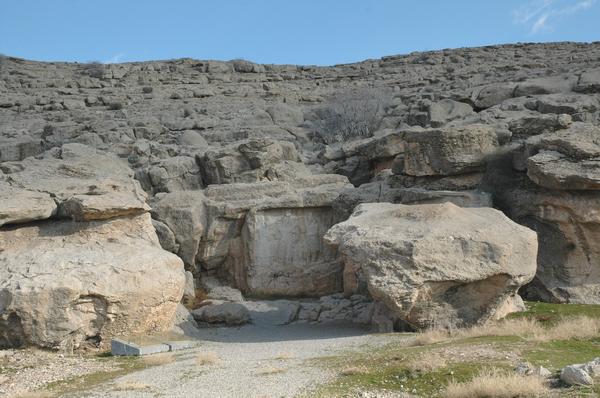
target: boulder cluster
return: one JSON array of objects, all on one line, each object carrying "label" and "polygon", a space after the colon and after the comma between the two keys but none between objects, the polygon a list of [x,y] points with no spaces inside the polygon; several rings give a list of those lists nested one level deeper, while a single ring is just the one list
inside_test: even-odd
[{"label": "boulder cluster", "polygon": [[[196,303],[192,316],[204,323],[226,323],[230,319],[252,320],[243,299],[291,299],[289,321],[351,320],[378,325],[380,330],[470,325],[496,319],[522,307],[521,297],[554,302],[600,304],[600,44],[552,43],[511,45],[417,53],[330,67],[256,64],[242,59],[225,62],[186,59],[118,64],[42,63],[0,56],[0,347],[27,345],[61,348],[106,344],[110,336],[168,331],[176,318],[192,319],[178,305],[181,300]],[[209,293],[203,303],[200,292]]]}]

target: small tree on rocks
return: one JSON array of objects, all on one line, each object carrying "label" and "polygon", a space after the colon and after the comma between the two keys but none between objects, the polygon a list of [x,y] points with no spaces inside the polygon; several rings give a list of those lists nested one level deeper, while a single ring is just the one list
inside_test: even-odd
[{"label": "small tree on rocks", "polygon": [[341,91],[331,96],[325,104],[316,110],[317,120],[315,124],[315,131],[322,139],[327,144],[372,136],[379,126],[385,111],[385,107],[389,104],[391,97],[391,91],[385,88],[378,88],[363,87]]},{"label": "small tree on rocks", "polygon": [[93,78],[97,78],[99,79],[103,77],[104,77],[105,69],[105,65],[97,61],[93,61],[82,65],[82,74],[86,75]]}]

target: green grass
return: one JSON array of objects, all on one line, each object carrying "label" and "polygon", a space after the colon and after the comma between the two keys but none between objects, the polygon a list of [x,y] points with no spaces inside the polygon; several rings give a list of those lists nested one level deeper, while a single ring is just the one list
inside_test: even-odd
[{"label": "green grass", "polygon": [[535,319],[542,323],[550,324],[559,320],[564,317],[579,316],[588,316],[594,318],[600,318],[600,305],[570,304],[557,304],[538,302],[525,302],[527,311],[510,314],[507,319],[525,317]]},{"label": "green grass", "polygon": [[88,390],[100,384],[130,373],[147,367],[139,357],[115,357],[99,354],[97,360],[102,361],[112,361],[116,367],[114,371],[92,373],[82,376],[59,381],[46,385],[43,390],[49,392],[54,396],[59,397],[74,393]]},{"label": "green grass", "polygon": [[[488,346],[500,352],[513,352],[523,361],[529,362],[536,366],[544,366],[557,374],[560,369],[569,364],[586,362],[596,357],[600,357],[600,337],[589,340],[560,340],[544,342],[536,342],[517,336],[486,336],[471,338],[458,339],[417,347],[411,347],[401,343],[392,343],[381,348],[358,353],[346,353],[320,361],[320,365],[341,375],[332,383],[322,386],[307,396],[326,397],[348,396],[356,391],[373,391],[382,390],[406,392],[424,397],[440,397],[447,384],[453,380],[459,382],[467,381],[480,372],[482,368],[512,369],[513,364],[502,359],[477,362],[452,362],[452,358],[447,358],[447,365],[431,372],[412,372],[406,367],[410,360],[429,351],[443,350],[448,347],[456,348],[460,346],[465,353],[477,346]],[[600,305],[555,304],[532,302],[527,302],[527,311],[511,314],[509,318],[529,317],[549,326],[563,318],[577,316],[587,316],[600,319]],[[600,392],[600,385],[592,388],[565,388],[557,391],[558,396],[572,397],[587,396],[597,396]],[[346,368],[359,368],[362,372],[345,376],[340,374]],[[403,340],[410,338],[411,334],[399,334],[398,338]]]},{"label": "green grass", "polygon": [[554,341],[538,343],[527,349],[523,354],[524,359],[536,366],[544,366],[551,370],[558,370],[570,364],[587,362],[597,357],[600,357],[600,336],[598,339],[588,340],[570,340]]},{"label": "green grass", "polygon": [[[404,392],[426,397],[438,397],[449,382],[454,381],[460,382],[469,380],[483,368],[481,363],[469,361],[461,362],[454,362],[450,361],[444,366],[431,372],[410,371],[406,364],[428,352],[458,346],[464,346],[466,350],[471,346],[480,346],[485,345],[501,351],[509,347],[522,345],[520,337],[508,336],[488,336],[445,342],[424,346],[407,346],[405,340],[412,334],[397,334],[399,341],[391,343],[379,348],[369,348],[367,352],[349,352],[339,355],[316,360],[315,364],[336,372],[340,375],[336,380],[313,391],[307,397],[334,397],[350,395],[357,390],[382,390]],[[508,362],[499,360],[485,362],[485,367],[493,367],[499,369],[511,369],[512,367]],[[342,372],[349,368],[365,369],[364,373],[342,375]]]},{"label": "green grass", "polygon": [[[474,362],[452,364],[434,371],[422,373],[410,371],[401,365],[374,367],[363,374],[341,376],[334,382],[310,393],[310,397],[331,397],[346,396],[357,390],[380,390],[406,392],[426,397],[439,397],[447,384],[452,381],[462,382],[469,380],[481,370],[481,364]],[[506,364],[500,363],[488,363],[487,367],[507,368]]]}]

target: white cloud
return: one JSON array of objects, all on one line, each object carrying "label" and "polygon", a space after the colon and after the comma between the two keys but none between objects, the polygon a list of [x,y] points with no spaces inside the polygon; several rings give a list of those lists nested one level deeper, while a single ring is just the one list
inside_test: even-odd
[{"label": "white cloud", "polygon": [[113,55],[111,58],[102,62],[104,64],[111,64],[118,63],[124,58],[125,54],[123,53],[120,53]]},{"label": "white cloud", "polygon": [[531,28],[531,33],[536,33],[546,27],[546,23],[550,14],[546,14],[548,13],[541,15],[535,22]]},{"label": "white cloud", "polygon": [[597,0],[529,0],[523,5],[513,11],[513,19],[515,23],[522,25],[528,26],[531,34],[536,34],[545,31],[551,30],[553,21],[562,17],[570,16],[593,7]]},{"label": "white cloud", "polygon": [[549,7],[553,2],[553,0],[532,0],[517,9],[513,11],[513,14],[515,22],[524,24],[529,22]]}]

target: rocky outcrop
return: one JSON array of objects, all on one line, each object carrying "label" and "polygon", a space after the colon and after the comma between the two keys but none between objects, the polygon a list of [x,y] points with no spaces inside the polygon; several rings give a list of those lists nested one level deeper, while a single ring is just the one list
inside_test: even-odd
[{"label": "rocky outcrop", "polygon": [[[13,201],[19,202],[20,197],[31,199],[34,194],[38,199],[35,208],[39,206],[41,199],[45,209],[35,211],[43,213],[35,217],[35,219],[49,218],[54,212],[47,209],[49,197],[55,202],[57,215],[79,221],[101,220],[124,216],[133,216],[149,211],[149,206],[145,203],[146,195],[137,183],[132,180],[133,172],[127,165],[112,156],[83,145],[74,143],[64,145],[60,150],[48,151],[40,158],[30,158],[18,163],[2,163],[4,182],[12,192],[18,192],[19,196],[13,196]],[[12,204],[4,202],[0,206],[0,214],[12,212],[12,218],[24,217],[27,221],[27,215],[18,216],[19,213],[32,211],[29,202]],[[9,189],[3,195],[9,195]]]},{"label": "rocky outcrop", "polygon": [[522,291],[528,298],[555,302],[600,303],[600,264],[597,260],[599,251],[597,233],[599,222],[597,215],[600,211],[596,164],[600,149],[598,142],[600,131],[597,126],[587,123],[576,122],[564,129],[531,137],[520,147],[490,167],[488,185],[501,209],[516,221],[533,229],[538,233],[540,245],[538,256],[538,271],[533,283]]},{"label": "rocky outcrop", "polygon": [[527,167],[528,177],[538,185],[546,188],[558,190],[600,190],[600,128],[586,123],[575,123],[568,128],[549,134],[543,134],[533,146],[541,152],[527,159]]},{"label": "rocky outcrop", "polygon": [[0,266],[0,348],[28,345],[67,350],[85,345],[104,346],[109,343],[111,336],[163,332],[171,328],[175,311],[183,293],[184,278],[182,262],[178,257],[161,249],[145,200],[145,194],[133,177],[133,171],[114,156],[79,144],[64,144],[61,149],[48,152],[37,158],[28,158],[18,163],[2,163],[0,217]]},{"label": "rocky outcrop", "polygon": [[0,309],[0,346],[8,347],[32,344],[49,348],[76,348],[84,343],[107,345],[111,336],[129,334],[146,334],[166,331],[171,327],[175,310],[182,296],[184,279],[180,260],[174,255],[162,250],[159,246],[149,214],[104,221],[79,222],[50,220],[30,226],[10,227],[0,231]]},{"label": "rocky outcrop", "polygon": [[[511,45],[417,53],[329,67],[257,64],[242,60],[226,62],[185,59],[108,65],[100,69],[73,63],[44,64],[4,56],[0,87],[0,229],[59,222],[90,223],[132,219],[145,215],[150,205],[161,246],[178,255],[201,287],[209,276],[252,295],[321,296],[341,291],[342,266],[319,239],[330,226],[347,218],[359,203],[440,204],[450,202],[463,207],[498,207],[514,220],[535,230],[539,234],[538,271],[534,281],[520,291],[528,297],[561,302],[598,303],[600,297],[597,254],[598,166],[597,136],[600,117],[597,61],[600,55],[599,44],[552,43]],[[384,309],[372,312],[382,330],[390,330]],[[342,313],[353,312],[344,306],[333,305]]]},{"label": "rocky outcrop", "polygon": [[570,386],[579,386],[594,385],[594,379],[600,376],[600,358],[596,358],[588,363],[569,365],[560,370],[560,380]]},{"label": "rocky outcrop", "polygon": [[399,205],[380,203],[359,205],[348,220],[331,227],[324,239],[338,250],[344,262],[344,291],[346,295],[368,292],[374,299],[383,303],[400,319],[416,328],[469,325],[504,316],[505,310],[515,298],[518,289],[534,277],[536,266],[537,239],[534,232],[513,222],[497,210],[486,208],[461,208],[449,203],[437,205]]},{"label": "rocky outcrop", "polygon": [[494,129],[488,126],[480,125],[472,125],[463,127],[434,130],[416,131],[405,134],[406,146],[403,173],[412,176],[453,175],[466,173],[481,170],[485,163],[485,156],[493,154],[498,146],[498,138]]},{"label": "rocky outcrop", "polygon": [[279,142],[271,140],[264,139],[260,140],[251,140],[215,151],[208,151],[200,159],[206,184],[222,184],[239,182],[246,183],[258,181],[291,179],[306,172],[299,160],[299,156],[293,144],[286,142]]},{"label": "rocky outcrop", "polygon": [[322,238],[330,227],[338,221],[332,207],[340,191],[351,186],[345,177],[332,175],[317,175],[298,178],[292,181],[264,182],[245,184],[212,185],[203,191],[176,192],[160,197],[153,209],[154,216],[172,230],[179,245],[179,255],[196,276],[217,276],[250,295],[271,296],[318,296],[341,291],[341,265],[331,250],[322,243]]},{"label": "rocky outcrop", "polygon": [[600,252],[597,243],[599,238],[597,230],[600,221],[598,217],[598,195],[594,192],[563,191],[559,192],[536,188],[532,183],[525,182],[521,188],[513,188],[504,192],[501,203],[506,212],[516,221],[533,229],[538,233],[540,246],[537,258],[538,264],[537,273],[533,283],[527,286],[522,292],[527,298],[553,302],[592,303],[600,303],[600,276],[597,258]]}]

